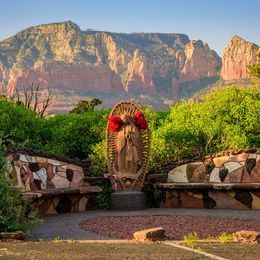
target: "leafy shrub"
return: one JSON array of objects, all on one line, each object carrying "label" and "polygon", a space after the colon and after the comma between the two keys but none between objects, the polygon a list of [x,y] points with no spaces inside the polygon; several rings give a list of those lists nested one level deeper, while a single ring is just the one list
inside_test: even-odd
[{"label": "leafy shrub", "polygon": [[108,172],[108,167],[106,155],[106,143],[104,139],[103,140],[92,147],[92,153],[88,155],[91,160],[90,170],[92,175],[97,176],[101,175]]},{"label": "leafy shrub", "polygon": [[[260,105],[259,99],[260,91],[255,88],[246,88],[226,87],[206,95],[202,103],[192,103],[182,102],[171,106],[168,112],[153,112],[151,106],[143,106],[144,111],[152,134],[151,159],[148,166],[149,173],[163,171],[165,165],[174,161],[198,157],[224,150],[230,149],[260,146],[260,137],[259,133],[260,125],[259,117]],[[109,110],[92,110],[79,114],[73,113],[66,115],[57,115],[45,118],[40,118],[32,111],[22,106],[0,99],[0,136],[5,144],[16,146],[28,146],[53,153],[70,157],[83,159],[89,156],[92,160],[91,171],[93,175],[99,175],[107,172],[105,140],[105,131]]]},{"label": "leafy shrub", "polygon": [[103,185],[102,190],[99,194],[98,193],[97,200],[98,208],[104,209],[108,209],[110,207],[111,201],[111,193],[113,192],[111,183],[109,182],[107,182]]},{"label": "leafy shrub", "polygon": [[152,133],[152,148],[150,170],[154,170],[155,167],[175,161],[187,158],[194,158],[224,150],[249,147],[259,147],[260,143],[259,131],[260,127],[260,122],[258,116],[258,112],[260,109],[260,104],[259,100],[260,94],[259,90],[253,88],[247,88],[239,89],[235,87],[226,87],[209,94],[204,97],[204,102],[200,103],[193,102],[193,103],[182,102],[171,106],[169,114],[162,125]]},{"label": "leafy shrub", "polygon": [[17,146],[29,146],[33,148],[36,148],[40,146],[41,140],[40,132],[41,130],[41,119],[36,113],[25,107],[21,105],[17,105],[16,103],[8,101],[0,97],[0,137],[5,145],[16,147]]},{"label": "leafy shrub", "polygon": [[105,139],[105,130],[107,117],[108,113],[107,110],[99,110],[97,111],[91,111],[87,113],[77,114],[71,113],[73,114],[64,115],[60,114],[53,117],[48,118],[44,119],[43,124],[43,130],[41,134],[42,140],[42,149],[56,154],[63,155],[73,158],[78,158],[83,159],[87,157],[91,152],[95,144]]},{"label": "leafy shrub", "polygon": [[16,189],[12,188],[9,181],[4,174],[5,170],[4,157],[3,148],[0,143],[0,231],[15,231],[19,230],[29,232],[38,222],[37,220],[31,219],[28,217],[31,210],[29,203],[23,200],[21,193]]}]

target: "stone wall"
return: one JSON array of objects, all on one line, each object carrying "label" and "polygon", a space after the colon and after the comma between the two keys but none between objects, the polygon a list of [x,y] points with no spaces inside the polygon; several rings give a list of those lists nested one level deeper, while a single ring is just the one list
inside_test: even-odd
[{"label": "stone wall", "polygon": [[8,158],[13,167],[13,173],[12,178],[14,186],[19,187],[22,191],[23,196],[32,200],[35,207],[36,214],[40,215],[61,213],[70,212],[85,211],[88,207],[92,208],[96,208],[96,196],[95,192],[99,190],[97,186],[92,186],[89,182],[85,181],[85,177],[89,174],[89,170],[90,160],[72,160],[68,158],[35,151],[28,149],[21,149],[9,153]]},{"label": "stone wall", "polygon": [[[185,184],[186,183],[190,185],[191,189],[175,189],[177,188],[161,190],[160,199],[161,207],[170,208],[175,208],[179,207],[188,208],[213,208],[236,209],[260,209],[260,192],[259,188],[250,189],[250,185],[255,186],[260,183],[260,153],[259,149],[247,149],[249,150],[225,152],[201,161],[187,163],[176,167],[168,173],[167,183]],[[196,183],[213,184],[221,184],[216,188],[204,189],[193,189],[191,185]],[[240,184],[235,188],[233,189],[231,184]]]},{"label": "stone wall", "polygon": [[199,183],[255,183],[260,182],[260,152],[257,150],[245,150],[238,154],[231,152],[223,153],[223,155],[214,157],[208,158],[202,161],[188,163],[176,167],[168,173],[168,178],[167,182],[176,182]]}]

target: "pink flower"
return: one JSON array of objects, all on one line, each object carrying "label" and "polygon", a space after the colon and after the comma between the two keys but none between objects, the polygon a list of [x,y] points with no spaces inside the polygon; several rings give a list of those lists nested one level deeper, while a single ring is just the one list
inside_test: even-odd
[{"label": "pink flower", "polygon": [[118,189],[118,185],[115,181],[113,185],[114,192],[115,191],[119,190]]},{"label": "pink flower", "polygon": [[119,179],[120,178],[116,175],[114,175],[112,176],[115,181],[118,181]]}]

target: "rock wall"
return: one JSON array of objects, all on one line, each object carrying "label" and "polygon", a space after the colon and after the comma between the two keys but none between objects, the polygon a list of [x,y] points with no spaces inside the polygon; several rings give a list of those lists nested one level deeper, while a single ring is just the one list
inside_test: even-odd
[{"label": "rock wall", "polygon": [[[167,208],[175,208],[179,207],[188,208],[207,208],[242,209],[260,209],[260,150],[258,149],[251,149],[238,152],[227,152],[215,157],[211,157],[199,162],[193,162],[177,166],[168,173],[167,183],[172,183],[177,185],[181,184],[183,188],[167,189],[167,184],[165,186],[165,190],[161,190],[160,199],[160,206]],[[234,187],[238,184],[236,188],[232,189],[232,183]],[[202,187],[208,184],[209,187]],[[244,188],[238,185],[244,185]],[[194,188],[190,189],[193,184]],[[255,186],[259,187],[257,190]],[[185,185],[185,183],[190,185]]]},{"label": "rock wall", "polygon": [[239,154],[232,154],[232,153],[222,156],[211,158],[204,161],[198,162],[194,162],[178,166],[172,170],[168,174],[168,182],[172,182],[179,183],[177,182],[198,183],[255,183],[260,182],[260,152],[252,153],[243,152]]},{"label": "rock wall", "polygon": [[260,47],[239,37],[240,36],[234,36],[229,43],[225,49],[222,56],[222,63],[221,76],[223,80],[238,80],[243,78],[247,78],[249,77],[247,69],[247,65],[252,64],[250,65],[256,64],[257,60],[257,53],[260,52]]},{"label": "rock wall", "polygon": [[[89,208],[97,208],[96,196],[97,192],[102,190],[96,186],[92,186],[89,182],[85,181],[85,178],[88,174],[89,161],[72,160],[64,157],[58,157],[45,153],[41,153],[30,150],[18,150],[9,154],[8,158],[12,165],[14,170],[12,178],[14,185],[22,190],[22,193],[25,198],[31,198],[35,209],[34,214],[40,216],[47,214],[55,214],[59,213],[85,211]],[[92,195],[86,192],[88,189],[93,191]]]}]

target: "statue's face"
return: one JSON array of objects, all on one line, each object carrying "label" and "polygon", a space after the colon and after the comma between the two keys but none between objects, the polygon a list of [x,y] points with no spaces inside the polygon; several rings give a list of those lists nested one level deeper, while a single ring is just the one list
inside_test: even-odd
[{"label": "statue's face", "polygon": [[131,144],[137,146],[138,148],[139,144],[139,133],[135,126],[129,125],[127,127],[126,125],[125,132],[125,139],[129,141],[130,141]]},{"label": "statue's face", "polygon": [[136,134],[137,133],[133,130],[135,130],[133,126],[129,125],[127,127],[126,125],[125,132],[125,138],[127,139],[131,139],[132,136]]}]

